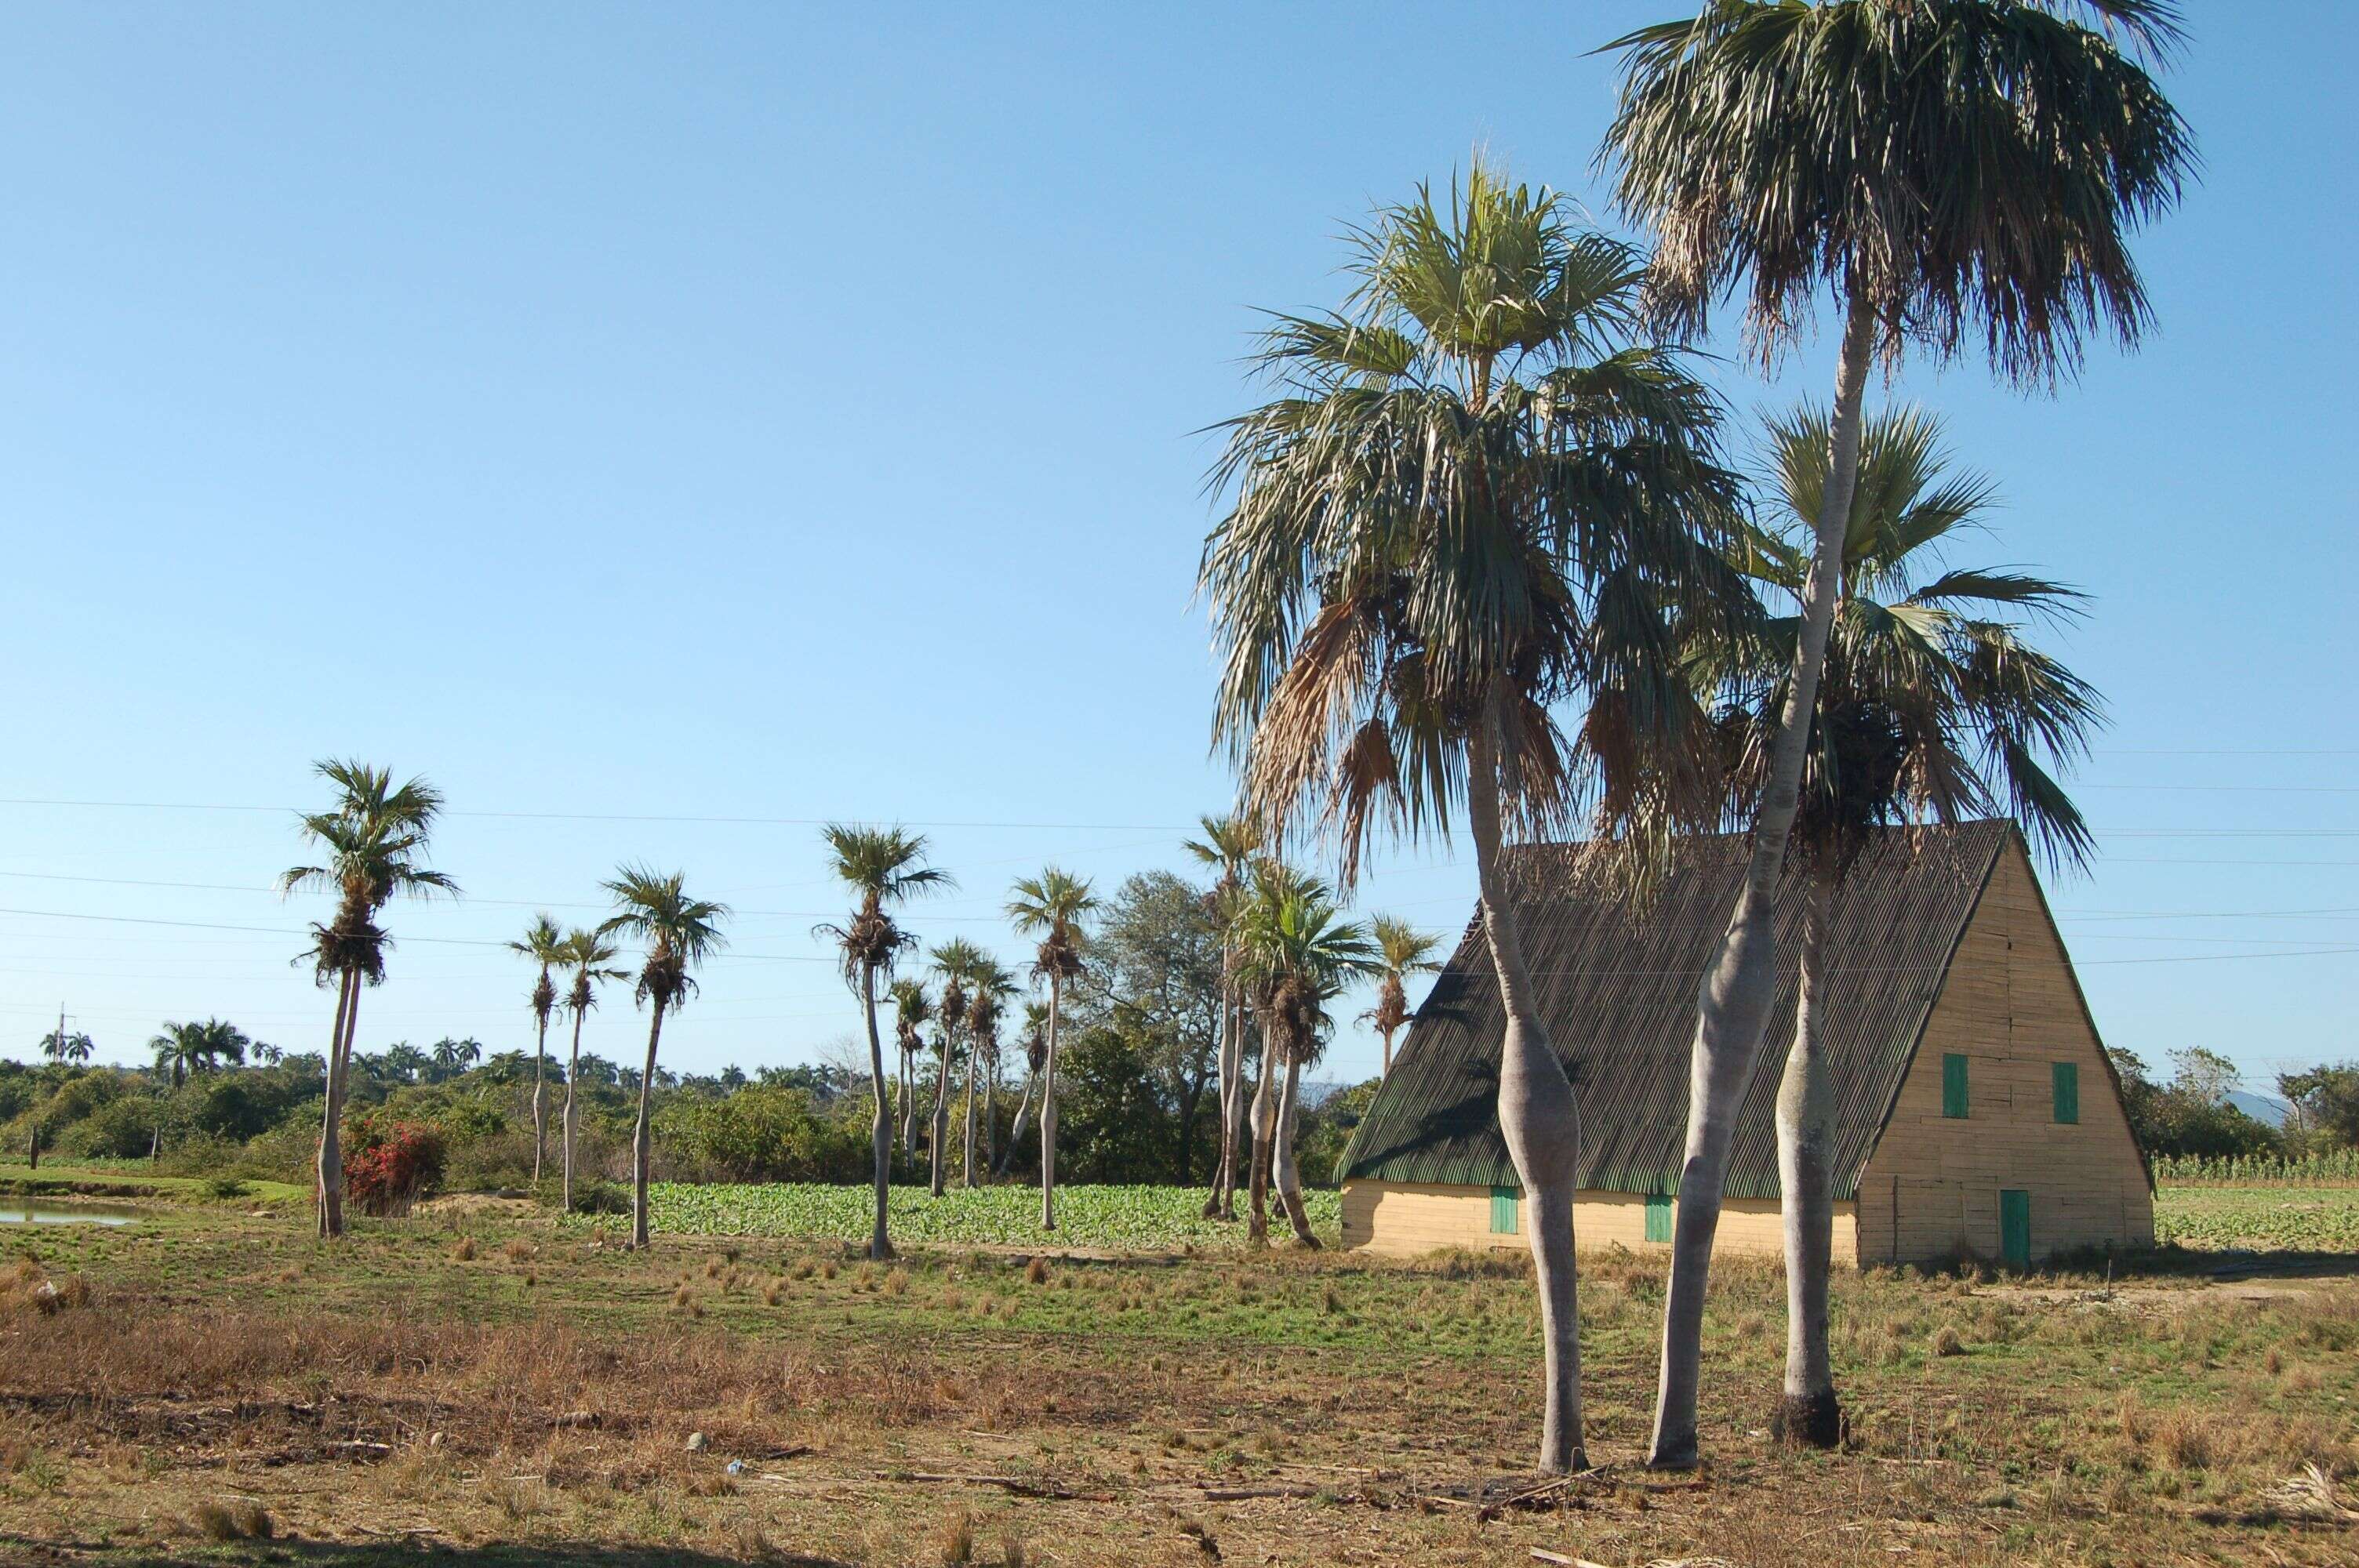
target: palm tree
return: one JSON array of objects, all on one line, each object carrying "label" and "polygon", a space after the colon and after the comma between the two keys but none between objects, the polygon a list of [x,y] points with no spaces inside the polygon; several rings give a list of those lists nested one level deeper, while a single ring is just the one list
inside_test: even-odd
[{"label": "palm tree", "polygon": [[1039,937],[1032,973],[1036,981],[1045,979],[1050,989],[1040,1085],[1040,1123],[1042,1228],[1054,1230],[1055,1144],[1057,1126],[1056,1074],[1058,1037],[1063,986],[1082,972],[1081,950],[1086,940],[1081,922],[1098,906],[1090,882],[1050,866],[1036,877],[1021,879],[1015,883],[1006,911],[1019,934]]},{"label": "palm tree", "polygon": [[382,984],[387,937],[375,917],[395,896],[457,895],[454,881],[420,864],[443,805],[442,795],[420,776],[396,786],[390,772],[346,759],[315,763],[315,772],[335,787],[339,799],[330,810],[302,816],[299,831],[325,852],[322,864],[292,867],[278,879],[283,896],[305,890],[335,893],[338,905],[329,923],[313,925],[314,944],[307,955],[320,987],[337,984],[340,1000],[332,1029],[317,1170],[318,1224],[322,1238],[343,1234],[340,1123],[362,986]]},{"label": "palm tree", "polygon": [[630,978],[627,969],[610,967],[619,956],[619,948],[607,941],[600,932],[576,928],[564,938],[560,961],[573,972],[566,1004],[573,1021],[561,1115],[561,1212],[571,1213],[575,1164],[576,1089],[586,1062],[603,1067],[598,1057],[583,1058],[580,1050],[582,1023],[587,1012],[596,1006],[595,987],[601,983]]},{"label": "palm tree", "polygon": [[553,917],[545,912],[536,914],[523,939],[508,943],[509,949],[536,964],[538,972],[528,1000],[537,1025],[532,1116],[535,1141],[533,1181],[537,1187],[540,1179],[545,1148],[546,1103],[545,1084],[546,1034],[557,1000],[551,970],[566,961],[565,935]]},{"label": "palm tree", "polygon": [[1843,312],[1826,466],[1789,681],[1754,825],[1747,879],[1701,994],[1650,1465],[1693,1465],[1703,1303],[1734,1125],[1754,1070],[1775,989],[1774,898],[1801,790],[1807,736],[1835,610],[1871,360],[1899,361],[1909,340],[1946,361],[1978,334],[1995,370],[2008,381],[2046,387],[2077,369],[2089,334],[2107,330],[2133,348],[2150,321],[2150,308],[2126,243],[2130,229],[2174,207],[2196,158],[2186,125],[2136,59],[2166,55],[2179,38],[2172,8],[2163,0],[1711,0],[1695,19],[1668,22],[1617,39],[1628,71],[1603,155],[1619,162],[1618,204],[1660,238],[1652,283],[1662,315],[1683,330],[1702,331],[1712,303],[1744,287],[1747,335],[1765,359],[1776,358],[1805,326],[1821,292],[1832,291]]},{"label": "palm tree", "polygon": [[[969,1041],[965,1096],[962,1183],[968,1189],[977,1185],[977,1119],[975,1100],[979,1065],[984,1071],[983,1125],[986,1140],[995,1135],[995,1097],[999,1080],[999,1023],[1006,1004],[1017,991],[1014,979],[1001,964],[982,957],[968,979],[971,993],[966,1018]],[[987,1168],[989,1150],[984,1151]]]},{"label": "palm tree", "polygon": [[94,1046],[91,1037],[82,1031],[67,1032],[60,1029],[52,1031],[43,1036],[40,1044],[41,1053],[53,1063],[87,1062],[92,1054]]},{"label": "palm tree", "polygon": [[[1343,919],[1327,887],[1280,866],[1265,863],[1256,876],[1253,897],[1239,925],[1240,975],[1255,997],[1267,1036],[1261,1089],[1254,1120],[1255,1142],[1250,1187],[1252,1244],[1267,1244],[1266,1193],[1274,1179],[1299,1242],[1310,1249],[1320,1246],[1308,1222],[1292,1152],[1294,1115],[1301,1069],[1314,1063],[1325,1048],[1329,1022],[1326,1006],[1351,979],[1377,971],[1382,959],[1363,928]],[[1277,1063],[1283,1063],[1284,1077],[1273,1112],[1266,1107]]]},{"label": "palm tree", "polygon": [[1034,1095],[1046,1057],[1049,1009],[1046,1000],[1035,998],[1025,1001],[1022,1036],[1026,1056],[1026,1078],[1017,1108],[1012,1119],[1009,1141],[1002,1150],[995,1172],[1004,1178],[1022,1141]]},{"label": "palm tree", "polygon": [[905,977],[893,982],[887,992],[896,1008],[896,1034],[900,1062],[898,1091],[900,1139],[905,1157],[914,1156],[915,1121],[915,1096],[914,1062],[923,1047],[923,1027],[935,1018],[935,1004],[920,981]]},{"label": "palm tree", "polygon": [[[1829,1350],[1827,1310],[1833,1200],[1830,1159],[1835,1093],[1821,1044],[1827,1004],[1822,949],[1836,891],[1879,827],[2010,814],[2054,867],[2083,864],[2093,844],[2085,821],[2049,769],[2082,759],[2102,707],[2088,685],[2024,640],[2019,614],[2071,614],[2080,595],[2048,580],[2007,571],[1951,569],[1919,581],[1920,564],[1990,507],[1994,487],[1979,476],[1947,477],[1938,420],[1904,407],[1864,421],[1843,542],[1843,568],[1793,829],[1792,851],[1807,881],[1794,1037],[1781,1079],[1777,1115],[1788,1292],[1788,1345],[1784,1392],[1773,1425],[1784,1439],[1833,1447],[1843,1425]],[[1809,579],[1810,530],[1828,481],[1829,416],[1808,407],[1771,425],[1769,492],[1781,505],[1780,527],[1748,540],[1745,568],[1777,598],[1800,605]],[[1731,699],[1740,809],[1765,787],[1801,622],[1788,613],[1718,671]]]},{"label": "palm tree", "polygon": [[[939,1023],[937,1079],[932,1113],[929,1156],[930,1195],[940,1198],[946,1190],[946,1149],[948,1134],[950,1075],[960,1028],[966,1021],[972,995],[969,987],[988,959],[979,947],[962,937],[938,944],[929,956],[931,966],[941,982],[937,1014]],[[970,1054],[968,1089],[972,1098],[972,1058]]]},{"label": "palm tree", "polygon": [[956,885],[947,872],[925,865],[926,838],[902,829],[830,824],[822,831],[835,877],[852,892],[857,903],[846,925],[818,927],[841,946],[842,976],[862,1002],[870,1050],[875,1106],[873,1136],[875,1214],[868,1256],[878,1260],[894,1256],[887,1230],[891,1143],[890,1111],[875,1016],[876,983],[880,974],[889,979],[901,951],[917,939],[896,925],[890,912],[911,897]]},{"label": "palm tree", "polygon": [[680,1007],[697,988],[690,970],[726,946],[718,927],[731,914],[726,905],[686,895],[683,873],[658,874],[646,866],[625,864],[602,887],[614,897],[618,911],[597,927],[601,936],[627,935],[644,939],[648,951],[638,974],[636,1000],[650,1008],[651,1021],[645,1065],[637,1082],[637,1108],[633,1144],[633,1247],[644,1249],[649,1243],[648,1190],[651,1152],[650,1121],[651,1096],[658,1076],[658,1051],[665,1014]]},{"label": "palm tree", "polygon": [[1380,983],[1377,1005],[1363,1017],[1375,1025],[1382,1039],[1382,1074],[1388,1076],[1393,1060],[1393,1036],[1409,1018],[1403,981],[1410,975],[1437,972],[1441,966],[1431,957],[1441,939],[1435,935],[1419,931],[1403,919],[1379,914],[1371,920],[1373,938],[1380,957]]},{"label": "palm tree", "polygon": [[[1736,503],[1736,480],[1713,459],[1719,406],[1675,352],[1647,339],[1637,320],[1644,257],[1609,238],[1571,229],[1560,196],[1518,187],[1480,163],[1443,202],[1427,189],[1354,233],[1356,284],[1342,314],[1276,319],[1261,358],[1277,395],[1234,423],[1214,480],[1234,501],[1208,539],[1199,579],[1225,655],[1214,732],[1242,755],[1245,811],[1274,828],[1309,813],[1338,836],[1345,891],[1372,823],[1410,840],[1446,832],[1462,806],[1473,833],[1485,932],[1507,1017],[1500,1080],[1500,1126],[1525,1191],[1542,1311],[1547,1381],[1540,1467],[1556,1473],[1582,1464],[1572,1219],[1578,1126],[1573,1091],[1536,1010],[1500,856],[1506,834],[1539,838],[1568,827],[1585,799],[1612,819],[1679,814],[1706,791],[1700,719],[1675,663],[1679,619],[1732,613],[1744,596],[1710,545]],[[1554,705],[1587,695],[1591,711],[1577,735],[1560,730]]]},{"label": "palm tree", "polygon": [[161,1032],[149,1042],[158,1072],[169,1070],[173,1089],[179,1089],[189,1073],[212,1070],[224,1062],[243,1065],[251,1042],[242,1031],[228,1022],[209,1018],[203,1023],[165,1022]]},{"label": "palm tree", "polygon": [[262,1065],[275,1066],[281,1062],[285,1054],[281,1048],[265,1042],[254,1042],[249,1045],[248,1054],[250,1058]]},{"label": "palm tree", "polygon": [[438,1080],[460,1076],[483,1057],[483,1045],[472,1038],[462,1039],[446,1036],[436,1043],[429,1053]]},{"label": "palm tree", "polygon": [[1243,1057],[1245,1041],[1245,998],[1235,978],[1235,950],[1231,933],[1247,870],[1261,848],[1261,834],[1248,818],[1234,814],[1200,818],[1203,838],[1183,840],[1183,849],[1201,864],[1217,870],[1217,878],[1206,895],[1207,907],[1223,934],[1223,990],[1219,1051],[1221,1149],[1214,1181],[1203,1210],[1205,1217],[1233,1219],[1237,1150],[1243,1139],[1245,1101]]}]

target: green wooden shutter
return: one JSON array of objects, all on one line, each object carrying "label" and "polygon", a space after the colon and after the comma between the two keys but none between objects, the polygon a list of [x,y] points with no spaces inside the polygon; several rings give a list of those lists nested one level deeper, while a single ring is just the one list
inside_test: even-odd
[{"label": "green wooden shutter", "polygon": [[1514,1187],[1494,1185],[1491,1189],[1490,1231],[1495,1234],[1513,1235],[1519,1232],[1518,1195]]},{"label": "green wooden shutter", "polygon": [[1644,1238],[1650,1242],[1669,1242],[1673,1238],[1673,1200],[1669,1195],[1656,1194],[1646,1196]]},{"label": "green wooden shutter", "polygon": [[1942,1059],[1942,1115],[1949,1119],[1966,1119],[1969,1115],[1969,1080],[1968,1057],[1962,1054],[1945,1054]]},{"label": "green wooden shutter", "polygon": [[2060,1124],[2077,1124],[2079,1119],[2077,1064],[2069,1062],[2052,1063],[2053,1120]]}]

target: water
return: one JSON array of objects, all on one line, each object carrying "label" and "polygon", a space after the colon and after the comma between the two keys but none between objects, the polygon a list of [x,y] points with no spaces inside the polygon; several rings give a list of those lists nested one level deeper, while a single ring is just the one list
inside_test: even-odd
[{"label": "water", "polygon": [[70,1225],[89,1224],[109,1227],[124,1227],[136,1223],[133,1216],[97,1209],[65,1206],[41,1205],[28,1208],[0,1206],[0,1224]]}]

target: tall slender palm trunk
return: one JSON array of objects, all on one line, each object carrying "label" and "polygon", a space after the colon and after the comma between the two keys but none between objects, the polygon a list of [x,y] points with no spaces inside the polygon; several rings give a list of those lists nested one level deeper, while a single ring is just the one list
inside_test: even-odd
[{"label": "tall slender palm trunk", "polygon": [[1393,1044],[1395,1030],[1388,1026],[1381,1032],[1382,1050],[1380,1078],[1388,1076],[1393,1060]]},{"label": "tall slender palm trunk", "polygon": [[1831,1449],[1841,1441],[1842,1416],[1832,1378],[1828,1318],[1832,1227],[1832,1151],[1835,1098],[1821,1038],[1825,1019],[1825,945],[1832,911],[1832,884],[1825,876],[1812,876],[1808,891],[1799,946],[1800,968],[1794,1038],[1780,1083],[1777,1111],[1788,1300],[1788,1351],[1782,1398],[1773,1421],[1773,1433],[1784,1443]]},{"label": "tall slender palm trunk", "polygon": [[1546,1390],[1544,1422],[1537,1467],[1555,1475],[1585,1468],[1573,1215],[1580,1141],[1577,1103],[1573,1087],[1548,1039],[1521,946],[1518,927],[1502,865],[1501,695],[1495,691],[1470,739],[1468,809],[1481,893],[1481,914],[1497,977],[1506,1020],[1499,1081],[1498,1120],[1524,1195],[1523,1208],[1541,1303]]},{"label": "tall slender palm trunk", "polygon": [[578,1065],[583,1009],[576,1008],[574,1013],[564,1099],[561,1110],[561,1142],[562,1172],[561,1213],[572,1212],[575,1163],[576,1118],[576,1088],[579,1074]]},{"label": "tall slender palm trunk", "polygon": [[1055,1162],[1058,1118],[1055,1087],[1061,994],[1061,977],[1053,971],[1050,975],[1050,1002],[1041,1078],[1040,1140],[1041,1162],[1042,1229],[1055,1230]]},{"label": "tall slender palm trunk", "polygon": [[1027,1072],[1025,1083],[1012,1123],[1008,1141],[1001,1151],[995,1173],[1004,1178],[1010,1168],[1016,1152],[1020,1146],[1030,1112],[1037,1075]]},{"label": "tall slender palm trunk", "polygon": [[1295,1134],[1298,1122],[1299,1064],[1288,1059],[1277,1108],[1274,1164],[1276,1185],[1299,1242],[1307,1249],[1318,1249],[1321,1245],[1310,1225],[1301,1191],[1295,1151]]},{"label": "tall slender palm trunk", "polygon": [[862,969],[864,1011],[870,1051],[875,1107],[872,1129],[874,1197],[874,1222],[868,1254],[872,1260],[890,1259],[895,1253],[886,1232],[893,1131],[881,1043],[875,1018],[875,965],[866,963]]},{"label": "tall slender palm trunk", "polygon": [[898,1092],[899,1136],[902,1154],[906,1160],[914,1158],[916,1122],[916,1085],[914,1074],[915,1054],[904,1045],[900,1052]]},{"label": "tall slender palm trunk", "polygon": [[1220,1143],[1213,1178],[1202,1211],[1204,1217],[1233,1217],[1235,1141],[1231,1113],[1234,1098],[1237,1070],[1234,1010],[1234,949],[1223,944],[1220,1035],[1217,1051]]},{"label": "tall slender palm trunk", "polygon": [[319,1237],[326,1238],[342,1236],[344,1229],[342,1211],[343,1184],[341,1146],[341,1122],[343,1097],[345,1052],[357,1003],[358,976],[350,967],[342,970],[328,1060],[324,1095],[322,1128],[318,1152],[315,1199]]},{"label": "tall slender palm trunk", "polygon": [[1712,1254],[1723,1203],[1727,1159],[1737,1116],[1751,1083],[1776,987],[1775,900],[1794,817],[1820,678],[1841,586],[1843,552],[1857,472],[1864,385],[1874,349],[1875,317],[1864,296],[1853,293],[1839,359],[1829,464],[1802,608],[1802,624],[1763,801],[1758,808],[1745,884],[1717,953],[1701,983],[1698,1023],[1691,1054],[1690,1112],[1666,1297],[1657,1409],[1647,1464],[1658,1467],[1691,1468],[1698,1460],[1696,1416],[1703,1316]]},{"label": "tall slender palm trunk", "polygon": [[1249,1212],[1248,1245],[1263,1248],[1268,1240],[1267,1200],[1272,1171],[1272,1145],[1277,1121],[1276,1094],[1278,1076],[1278,1055],[1265,1018],[1258,1078],[1249,1112],[1250,1148],[1248,1183]]},{"label": "tall slender palm trunk", "polygon": [[971,1043],[966,1063],[962,1150],[962,1186],[971,1189],[976,1185],[976,1155],[977,1120],[975,1098],[977,1079],[974,1048]]},{"label": "tall slender palm trunk", "polygon": [[929,1175],[930,1196],[944,1196],[949,1111],[950,1067],[953,1044],[952,1036],[946,1027],[941,1042],[930,1123]]},{"label": "tall slender palm trunk", "polygon": [[533,1184],[537,1187],[541,1178],[545,1150],[546,1102],[545,1076],[546,1036],[549,1024],[549,1013],[542,1010],[538,1014],[532,1110],[535,1147],[533,1168]]},{"label": "tall slender palm trunk", "polygon": [[657,1066],[658,1044],[666,1009],[666,1000],[660,996],[654,999],[646,1059],[639,1087],[633,1146],[634,1165],[633,1248],[644,1250],[650,1243],[648,1195],[651,1157],[651,1098]]}]

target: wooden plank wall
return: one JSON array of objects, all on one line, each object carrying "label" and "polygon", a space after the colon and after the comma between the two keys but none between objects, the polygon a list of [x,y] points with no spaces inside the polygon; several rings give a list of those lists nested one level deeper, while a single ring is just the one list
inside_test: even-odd
[{"label": "wooden plank wall", "polygon": [[[1444,1249],[1527,1248],[1525,1236],[1492,1233],[1489,1189],[1468,1186],[1355,1180],[1344,1183],[1342,1195],[1343,1245],[1386,1254],[1416,1255]],[[1577,1246],[1585,1249],[1619,1246],[1633,1251],[1669,1251],[1668,1243],[1645,1239],[1645,1199],[1640,1195],[1585,1190],[1578,1195],[1574,1223]],[[1723,1207],[1716,1245],[1734,1253],[1782,1254],[1782,1223],[1776,1200],[1728,1199]],[[1834,1209],[1833,1257],[1838,1265],[1856,1262],[1854,1205],[1839,1201]]]},{"label": "wooden plank wall", "polygon": [[[2144,1168],[2027,859],[2017,845],[2004,851],[1960,947],[1883,1137],[1859,1182],[1857,1228],[1859,1256],[1871,1262],[1999,1256],[1998,1192],[2005,1188],[2030,1192],[2033,1258],[2082,1247],[2149,1244],[2153,1235],[2152,1204]],[[1951,1052],[1969,1056],[1970,1116],[1962,1120],[1942,1117],[1942,1056]],[[2067,1126],[2053,1121],[2051,1065],[2059,1060],[2079,1064],[2080,1121]]]}]

